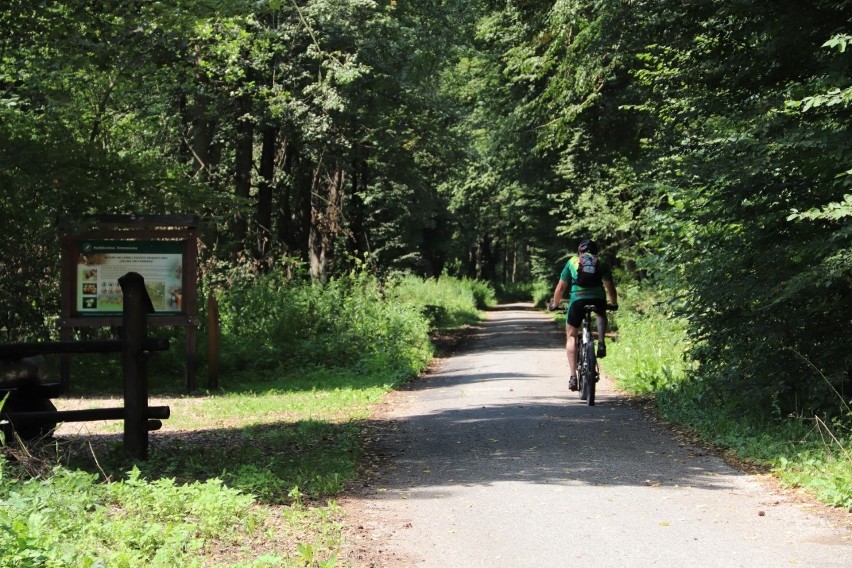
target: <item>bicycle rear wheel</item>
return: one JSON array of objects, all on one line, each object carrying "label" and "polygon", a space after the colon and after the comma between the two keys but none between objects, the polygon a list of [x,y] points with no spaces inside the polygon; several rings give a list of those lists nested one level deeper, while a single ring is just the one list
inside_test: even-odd
[{"label": "bicycle rear wheel", "polygon": [[593,342],[589,342],[584,346],[585,354],[584,356],[586,364],[584,371],[584,386],[586,393],[585,400],[589,406],[595,406],[595,396],[597,376],[596,356],[594,350],[594,346]]},{"label": "bicycle rear wheel", "polygon": [[580,399],[591,405],[594,405],[594,387],[593,366],[594,362],[589,360],[589,343],[581,349],[581,362],[578,368],[579,391]]},{"label": "bicycle rear wheel", "polygon": [[578,337],[577,346],[577,352],[578,356],[577,365],[577,371],[579,398],[584,401],[587,399],[588,393],[586,377],[586,352],[585,346]]}]

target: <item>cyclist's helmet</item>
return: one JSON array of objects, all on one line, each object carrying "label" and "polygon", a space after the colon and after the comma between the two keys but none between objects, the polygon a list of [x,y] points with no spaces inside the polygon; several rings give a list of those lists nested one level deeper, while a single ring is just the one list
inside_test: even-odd
[{"label": "cyclist's helmet", "polygon": [[578,253],[586,253],[597,254],[598,252],[597,244],[594,241],[587,239],[581,241],[578,247]]}]

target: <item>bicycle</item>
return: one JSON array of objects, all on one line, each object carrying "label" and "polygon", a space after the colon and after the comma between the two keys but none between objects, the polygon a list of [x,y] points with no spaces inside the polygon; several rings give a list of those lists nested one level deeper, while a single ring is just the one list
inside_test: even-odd
[{"label": "bicycle", "polygon": [[[584,309],[585,313],[581,328],[577,336],[577,370],[579,393],[580,399],[586,401],[588,406],[595,406],[595,400],[596,384],[600,377],[593,333],[592,315],[596,313],[596,306],[586,305]],[[606,310],[614,311],[617,307],[607,303]]]},{"label": "bicycle", "polygon": [[595,396],[596,384],[599,378],[599,370],[597,365],[594,341],[592,330],[592,315],[596,313],[594,306],[588,305],[584,309],[585,313],[580,331],[577,336],[577,365],[576,367],[580,400],[586,401],[589,406],[595,406]]},{"label": "bicycle", "polygon": [[[595,398],[596,384],[600,376],[597,360],[593,331],[592,314],[596,314],[596,307],[592,305],[586,305],[584,309],[585,313],[579,332],[576,338],[576,350],[577,361],[576,368],[580,400],[586,401],[589,406],[595,406]],[[559,306],[547,304],[548,310],[555,310],[565,306],[561,302]],[[607,303],[606,310],[615,311],[618,307]]]}]

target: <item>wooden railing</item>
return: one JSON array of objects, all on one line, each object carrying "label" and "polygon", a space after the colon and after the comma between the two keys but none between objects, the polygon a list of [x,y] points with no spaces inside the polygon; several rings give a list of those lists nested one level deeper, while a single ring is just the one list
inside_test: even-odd
[{"label": "wooden railing", "polygon": [[48,354],[121,353],[124,391],[124,407],[115,408],[57,411],[49,400],[62,392],[60,383],[40,383],[37,373],[0,383],[0,401],[7,392],[9,396],[0,416],[25,439],[53,429],[59,422],[70,422],[123,419],[124,423],[123,441],[125,451],[134,458],[146,459],[148,449],[148,432],[162,427],[161,420],[169,418],[170,410],[167,406],[148,407],[147,360],[150,352],[169,350],[168,341],[147,338],[147,319],[153,308],[141,275],[131,271],[118,280],[123,294],[123,315],[120,340],[96,340],[23,343],[0,345],[0,359],[7,363]]}]

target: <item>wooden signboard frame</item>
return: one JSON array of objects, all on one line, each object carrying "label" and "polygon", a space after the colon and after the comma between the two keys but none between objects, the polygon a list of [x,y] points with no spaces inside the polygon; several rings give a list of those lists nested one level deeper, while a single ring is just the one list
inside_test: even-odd
[{"label": "wooden signboard frame", "polygon": [[[130,215],[97,215],[85,218],[73,224],[65,223],[60,227],[59,236],[61,251],[61,291],[60,340],[71,340],[74,328],[95,327],[120,327],[123,319],[119,309],[113,313],[86,309],[86,305],[81,309],[81,298],[95,302],[100,289],[87,290],[84,286],[99,286],[98,278],[91,284],[81,281],[81,266],[90,261],[82,248],[87,248],[93,240],[107,249],[122,250],[146,249],[159,243],[171,243],[170,247],[180,252],[179,277],[180,286],[175,287],[177,301],[168,306],[160,306],[162,313],[152,313],[148,319],[148,326],[180,326],[186,329],[186,361],[185,374],[187,391],[196,389],[196,351],[198,318],[197,307],[197,265],[199,226],[198,217],[193,215],[170,215],[152,216]],[[145,275],[146,266],[141,263],[156,262],[156,255],[132,254],[114,255],[122,261],[112,271],[125,269]],[[70,385],[70,361],[66,356],[62,362],[60,374],[63,392],[68,392]]]}]

